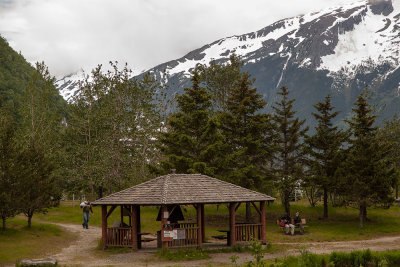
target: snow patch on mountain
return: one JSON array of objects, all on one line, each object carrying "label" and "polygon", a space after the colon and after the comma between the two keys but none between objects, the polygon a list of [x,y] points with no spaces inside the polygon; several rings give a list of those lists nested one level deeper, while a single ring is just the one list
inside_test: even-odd
[{"label": "snow patch on mountain", "polygon": [[275,40],[299,28],[300,22],[300,17],[290,19],[286,20],[285,19],[283,27],[279,27],[265,35],[258,35],[258,32],[247,34],[245,37],[241,36],[234,36],[222,39],[216,42],[212,45],[202,51],[203,58],[200,60],[183,58],[183,60],[178,60],[179,64],[174,67],[165,69],[170,76],[171,75],[183,72],[186,74],[190,74],[190,70],[194,68],[198,64],[207,64],[214,59],[229,58],[230,55],[234,53],[244,58],[249,54],[262,48],[265,41],[270,40]]},{"label": "snow patch on mountain", "polygon": [[66,76],[55,81],[54,84],[59,91],[61,96],[67,101],[70,102],[75,95],[78,91],[79,87],[79,81],[81,81],[84,77],[84,72],[85,71],[81,70],[77,72]]},{"label": "snow patch on mountain", "polygon": [[[269,72],[274,87],[287,82],[289,73],[296,68],[302,68],[314,71],[323,71],[334,80],[332,89],[340,89],[349,80],[353,79],[357,73],[370,73],[382,66],[379,72],[380,76],[388,76],[400,67],[400,0],[377,0],[378,6],[371,5],[371,0],[360,0],[349,4],[278,21],[260,30],[242,35],[233,36],[221,39],[191,52],[181,58],[156,66],[148,71],[163,84],[169,83],[183,85],[191,75],[191,71],[198,64],[208,65],[211,60],[226,62],[233,53],[240,56],[245,65],[254,64],[259,68],[274,68],[277,72]],[[82,72],[57,80],[56,84],[64,98],[68,100],[77,93],[78,81],[84,77]]]},{"label": "snow patch on mountain", "polygon": [[[400,21],[396,17],[399,6],[395,7],[395,11],[388,16],[373,14],[369,5],[368,10],[361,23],[355,26],[354,30],[341,33],[338,33],[338,43],[335,48],[333,54],[322,57],[319,69],[323,69],[328,70],[333,73],[346,69],[348,76],[354,76],[357,66],[363,65],[367,65],[371,63],[378,64],[389,63],[394,69],[399,65],[400,43],[399,26]],[[400,1],[393,1],[393,4],[400,4]]]}]

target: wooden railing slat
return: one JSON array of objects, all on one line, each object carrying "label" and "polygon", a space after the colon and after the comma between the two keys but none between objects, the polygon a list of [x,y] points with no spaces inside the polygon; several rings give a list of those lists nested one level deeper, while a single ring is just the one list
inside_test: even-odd
[{"label": "wooden railing slat", "polygon": [[249,241],[253,239],[255,239],[259,240],[261,236],[261,231],[262,225],[260,224],[236,224],[234,230],[236,234],[236,241]]}]

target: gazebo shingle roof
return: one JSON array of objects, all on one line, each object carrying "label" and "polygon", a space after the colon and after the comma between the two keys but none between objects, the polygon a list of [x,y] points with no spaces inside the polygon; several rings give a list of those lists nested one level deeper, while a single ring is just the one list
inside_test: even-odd
[{"label": "gazebo shingle roof", "polygon": [[92,205],[119,205],[123,204],[144,205],[181,204],[212,203],[246,202],[253,201],[275,201],[273,197],[254,191],[226,182],[205,175],[197,174],[169,174],[167,175],[158,177],[143,183],[110,195],[93,202]]}]

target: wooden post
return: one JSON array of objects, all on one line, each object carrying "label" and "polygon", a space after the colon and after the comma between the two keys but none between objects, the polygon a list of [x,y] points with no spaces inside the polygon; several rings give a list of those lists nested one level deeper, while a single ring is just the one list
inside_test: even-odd
[{"label": "wooden post", "polygon": [[133,250],[137,250],[138,248],[138,244],[137,219],[137,209],[136,205],[132,205],[131,214],[132,225],[131,229],[132,247]]},{"label": "wooden post", "polygon": [[[162,205],[161,208],[161,232],[162,248],[168,248],[168,242],[170,238],[166,238],[165,235],[164,231],[166,231],[171,230],[166,228],[166,227],[168,224],[168,218],[169,215],[167,205]],[[167,214],[168,216],[166,216]]]},{"label": "wooden post", "polygon": [[[137,205],[136,207],[137,213],[136,211],[137,223],[137,233],[141,233],[141,227],[140,210],[140,205]],[[141,247],[141,237],[140,235],[137,239],[138,245],[139,250]]]},{"label": "wooden post", "polygon": [[123,211],[124,207],[122,204],[120,207],[120,220],[121,224],[120,227],[123,227]]},{"label": "wooden post", "polygon": [[229,204],[230,223],[230,244],[227,245],[234,246],[236,242],[235,225],[235,212],[236,204],[237,203],[233,202]]},{"label": "wooden post", "polygon": [[202,230],[201,228],[202,236],[202,241],[204,244],[205,240],[205,225],[204,221],[205,217],[204,208],[204,204],[201,204],[201,222]]},{"label": "wooden post", "polygon": [[266,209],[265,211],[266,206],[265,201],[261,201],[260,204],[260,208],[261,214],[260,214],[261,232],[261,236],[260,240],[261,240],[263,244],[266,244]]},{"label": "wooden post", "polygon": [[203,237],[202,230],[202,215],[201,206],[203,206],[203,204],[197,204],[196,208],[197,210],[197,241],[197,245],[200,246],[202,245],[202,235]]},{"label": "wooden post", "polygon": [[103,251],[106,247],[107,239],[107,206],[105,205],[103,205],[101,206],[102,210],[102,235]]}]

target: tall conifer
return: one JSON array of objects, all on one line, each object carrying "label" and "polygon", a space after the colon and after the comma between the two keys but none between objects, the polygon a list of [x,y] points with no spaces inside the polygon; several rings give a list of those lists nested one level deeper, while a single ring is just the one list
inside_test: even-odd
[{"label": "tall conifer", "polygon": [[290,197],[296,188],[303,173],[302,165],[303,163],[303,148],[302,139],[305,135],[307,128],[302,128],[305,121],[295,117],[295,111],[293,111],[293,103],[296,99],[289,99],[289,92],[286,86],[280,88],[280,90],[277,94],[281,96],[281,100],[275,103],[273,107],[275,112],[273,119],[275,123],[276,135],[275,143],[277,146],[277,150],[274,161],[276,179],[277,185],[281,195],[281,201],[285,208],[285,212],[290,216]]},{"label": "tall conifer", "polygon": [[339,112],[333,111],[334,107],[332,107],[330,95],[327,95],[324,102],[319,102],[314,106],[318,112],[312,114],[318,122],[315,134],[306,139],[307,148],[306,150],[310,156],[309,160],[307,161],[312,174],[309,179],[323,190],[323,198],[324,212],[323,217],[328,219],[328,192],[332,190],[335,187],[336,183],[334,179],[336,170],[340,162],[339,155],[340,149],[344,140],[344,133],[333,126],[332,120],[337,116]]},{"label": "tall conifer", "polygon": [[353,109],[353,116],[348,122],[352,136],[350,140],[350,145],[346,160],[343,163],[339,175],[345,178],[342,187],[347,198],[348,203],[357,205],[359,209],[359,223],[361,229],[367,217],[367,207],[377,204],[389,205],[394,200],[391,196],[392,192],[392,186],[395,184],[393,166],[386,156],[389,150],[387,143],[379,141],[377,137],[377,127],[374,126],[375,120],[375,116],[368,102],[368,91],[367,89],[359,95]]},{"label": "tall conifer", "polygon": [[[226,139],[227,147],[224,166],[226,167],[224,175],[231,182],[250,189],[257,190],[265,190],[271,177],[268,165],[271,161],[274,146],[272,140],[273,134],[271,120],[270,116],[262,111],[266,104],[261,95],[257,93],[257,89],[252,87],[253,82],[248,73],[241,73],[238,77],[229,93],[226,104],[226,111],[221,112],[220,117],[222,133]],[[250,208],[247,204],[247,220],[250,220]]]},{"label": "tall conifer", "polygon": [[211,95],[207,93],[206,89],[200,86],[200,78],[197,69],[193,72],[192,80],[192,86],[184,89],[186,92],[178,97],[178,111],[170,115],[166,128],[166,132],[162,136],[160,140],[161,144],[161,150],[166,158],[161,163],[161,167],[160,171],[167,174],[171,169],[175,169],[179,173],[200,173],[214,176],[218,172],[217,163],[219,157],[221,153],[222,137],[218,132],[218,123],[216,119],[211,117],[212,111]]}]

